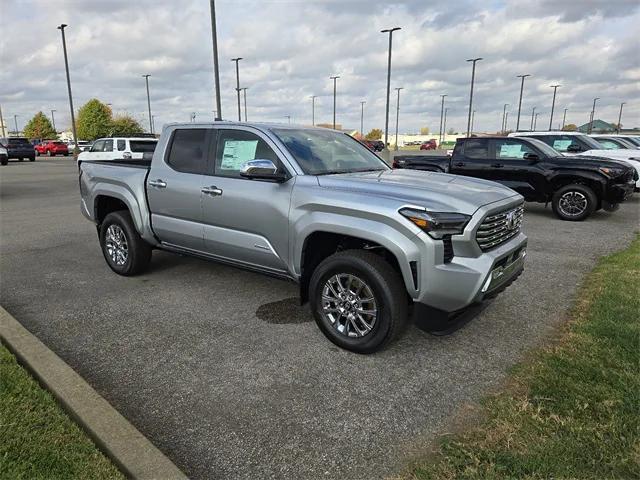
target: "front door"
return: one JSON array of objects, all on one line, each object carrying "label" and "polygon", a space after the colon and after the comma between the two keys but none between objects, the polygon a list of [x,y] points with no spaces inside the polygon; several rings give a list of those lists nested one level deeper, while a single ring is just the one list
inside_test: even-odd
[{"label": "front door", "polygon": [[[545,190],[546,181],[540,165],[543,160],[543,154],[537,151],[531,146],[517,138],[511,138],[491,139],[490,148],[491,156],[496,159],[490,179],[499,182],[523,195],[526,200],[533,201],[538,200]],[[537,159],[524,158],[527,154],[536,155]]]},{"label": "front door", "polygon": [[288,174],[287,168],[275,152],[276,148],[272,141],[259,132],[243,127],[218,128],[212,175],[205,177],[203,202],[204,243],[206,252],[213,256],[249,266],[276,272],[286,272],[286,260],[288,253],[288,215],[292,188],[296,178],[289,176],[288,181],[280,182],[245,179],[240,176],[240,169],[245,162],[256,159],[270,160]]}]

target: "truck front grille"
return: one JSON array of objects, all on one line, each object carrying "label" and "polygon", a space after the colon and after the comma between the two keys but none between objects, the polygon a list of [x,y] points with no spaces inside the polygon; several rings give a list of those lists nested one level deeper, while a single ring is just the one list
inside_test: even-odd
[{"label": "truck front grille", "polygon": [[500,245],[516,235],[520,232],[523,219],[523,215],[524,209],[522,204],[517,207],[495,214],[486,217],[477,229],[476,238],[478,244],[483,251],[487,251]]}]

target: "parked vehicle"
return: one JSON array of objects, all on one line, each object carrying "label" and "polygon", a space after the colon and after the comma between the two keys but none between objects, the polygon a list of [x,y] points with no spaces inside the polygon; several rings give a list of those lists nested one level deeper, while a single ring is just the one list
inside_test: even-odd
[{"label": "parked vehicle", "polygon": [[352,351],[367,353],[380,349],[404,328],[411,305],[414,318],[423,328],[432,328],[435,320],[441,328],[459,313],[505,289],[523,269],[527,239],[521,231],[523,197],[496,182],[392,169],[355,139],[334,130],[278,125],[218,122],[205,124],[186,123],[166,126],[151,160],[80,160],[81,208],[84,216],[96,224],[104,257],[111,270],[121,275],[134,275],[147,269],[153,248],[201,257],[293,280],[299,284],[301,301],[309,301],[317,324],[330,341]]},{"label": "parked vehicle", "polygon": [[88,151],[82,151],[78,157],[78,161],[93,160],[138,159],[142,159],[145,153],[153,153],[156,147],[158,140],[154,138],[136,137],[115,137],[111,138],[103,138],[95,140]]},{"label": "parked vehicle", "polygon": [[0,165],[7,165],[8,163],[8,154],[7,150],[4,146],[0,144]]},{"label": "parked vehicle", "polygon": [[30,161],[35,161],[35,149],[28,139],[24,137],[6,137],[4,138],[0,138],[0,143],[7,151],[7,160],[14,159],[22,160],[27,159]]},{"label": "parked vehicle", "polygon": [[[632,166],[640,176],[640,161],[636,160],[640,157],[638,153],[632,150],[609,150],[605,149],[594,139],[586,135],[579,132],[562,132],[545,131],[541,132],[520,132],[510,133],[508,137],[530,137],[538,139],[542,141],[564,155],[569,156],[576,155],[594,157],[600,157],[624,162]],[[635,190],[640,192],[640,179],[636,183]]]},{"label": "parked vehicle", "polygon": [[435,139],[430,139],[430,140],[423,142],[420,147],[420,150],[433,150],[437,149],[437,144]]},{"label": "parked vehicle", "polygon": [[595,134],[590,136],[595,139],[604,149],[611,150],[618,150],[620,149],[627,150],[629,149],[636,150],[640,147],[634,143],[632,139],[623,136],[617,135]]},{"label": "parked vehicle", "polygon": [[375,152],[382,151],[384,148],[384,142],[383,142],[379,140],[369,140],[365,139],[361,141],[366,147]]},{"label": "parked vehicle", "polygon": [[51,156],[60,155],[69,156],[69,151],[67,145],[61,141],[56,141],[48,140],[38,144],[34,148],[36,156],[45,154]]},{"label": "parked vehicle", "polygon": [[69,151],[73,152],[77,149],[81,152],[90,150],[91,145],[92,146],[93,142],[81,140],[77,140],[77,144],[72,141],[67,143]]},{"label": "parked vehicle", "polygon": [[551,202],[554,213],[562,220],[578,221],[586,219],[597,209],[613,210],[633,192],[637,174],[632,168],[621,162],[591,157],[565,157],[536,138],[492,137],[458,139],[452,156],[398,156],[394,158],[394,167],[451,173],[500,182],[521,194],[528,202]]}]

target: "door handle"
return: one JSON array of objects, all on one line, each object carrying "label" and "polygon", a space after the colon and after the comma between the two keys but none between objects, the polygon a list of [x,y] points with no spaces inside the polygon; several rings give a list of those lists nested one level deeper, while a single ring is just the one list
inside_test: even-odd
[{"label": "door handle", "polygon": [[463,162],[458,162],[454,164],[454,166],[459,167],[465,166],[465,163]]},{"label": "door handle", "polygon": [[166,188],[167,184],[163,180],[159,179],[155,180],[152,180],[148,181],[148,185],[152,187],[159,188]]},{"label": "door handle", "polygon": [[498,168],[502,168],[504,165],[500,163],[495,163],[490,165],[492,166],[490,167]]},{"label": "door handle", "polygon": [[223,194],[223,190],[215,186],[211,186],[209,187],[203,187],[201,190],[202,193],[213,196],[220,196]]}]

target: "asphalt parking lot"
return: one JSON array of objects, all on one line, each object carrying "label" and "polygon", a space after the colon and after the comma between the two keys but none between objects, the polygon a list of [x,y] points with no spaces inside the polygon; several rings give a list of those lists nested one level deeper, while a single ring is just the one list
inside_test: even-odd
[{"label": "asphalt parking lot", "polygon": [[605,254],[626,247],[640,226],[640,194],[613,213],[598,212],[585,223],[560,222],[543,205],[527,205],[524,229],[529,238],[527,271],[474,320],[448,337],[435,337],[411,327],[404,337],[379,355],[361,356],[337,349],[323,337],[308,312],[295,306],[296,285],[225,266],[162,252],[154,252],[151,271],[141,277],[125,278],[112,274],[102,257],[94,227],[80,215],[76,164],[71,158],[40,158],[35,162],[12,163],[0,169],[0,289],[3,306],[67,362],[191,478],[373,479],[394,472],[445,428],[456,411],[503,381],[507,369],[529,349],[552,337],[584,274]]}]

